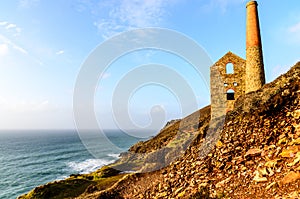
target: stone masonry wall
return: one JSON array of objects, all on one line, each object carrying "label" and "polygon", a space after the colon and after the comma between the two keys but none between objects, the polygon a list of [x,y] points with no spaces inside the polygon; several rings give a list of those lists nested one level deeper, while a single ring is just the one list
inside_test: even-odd
[{"label": "stone masonry wall", "polygon": [[265,75],[264,70],[263,57],[261,49],[261,47],[257,46],[251,46],[253,47],[248,47],[246,50],[246,87],[245,89],[246,93],[260,89],[265,83]]},{"label": "stone masonry wall", "polygon": [[[245,93],[245,69],[246,61],[240,57],[230,52],[225,55],[212,66],[211,67],[210,81],[211,99],[211,112],[212,118],[219,117],[223,115],[228,111],[233,109],[235,101],[239,96]],[[232,62],[234,70],[232,74],[226,74],[226,65]],[[231,89],[234,90],[234,96],[235,100],[228,100],[227,99],[227,91]]]}]

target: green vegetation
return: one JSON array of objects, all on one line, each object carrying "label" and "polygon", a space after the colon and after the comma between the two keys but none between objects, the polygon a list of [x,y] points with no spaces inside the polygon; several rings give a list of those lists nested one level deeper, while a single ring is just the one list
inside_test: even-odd
[{"label": "green vegetation", "polygon": [[121,172],[111,167],[105,166],[100,169],[90,174],[73,174],[68,178],[64,180],[59,181],[55,181],[35,188],[27,194],[19,197],[19,199],[46,199],[44,198],[59,199],[72,198],[77,197],[83,194],[88,193],[95,191],[100,191],[112,186],[115,183],[122,178],[126,174],[118,174]]},{"label": "green vegetation", "polygon": [[53,182],[36,188],[30,192],[26,195],[20,197],[20,199],[34,199],[51,198],[55,199],[70,198],[78,196],[84,192],[88,186],[96,184],[95,182],[86,180],[84,179],[78,179],[68,178],[68,179],[61,181]]}]

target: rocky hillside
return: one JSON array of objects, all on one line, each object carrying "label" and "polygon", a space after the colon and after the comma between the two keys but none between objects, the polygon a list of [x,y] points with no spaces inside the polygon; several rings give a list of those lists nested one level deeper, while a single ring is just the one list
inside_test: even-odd
[{"label": "rocky hillside", "polygon": [[[152,139],[145,142],[141,142],[130,148],[129,153],[122,154],[122,158],[114,164],[87,175],[75,175],[65,180],[51,183],[37,188],[20,198],[156,198],[300,198],[300,78],[300,61],[286,73],[257,91],[241,97],[236,101],[234,110],[227,113],[226,118],[218,118],[214,121],[210,121],[210,108],[208,107],[196,112],[191,115],[168,126]],[[118,171],[134,170],[139,172],[127,174]]]}]

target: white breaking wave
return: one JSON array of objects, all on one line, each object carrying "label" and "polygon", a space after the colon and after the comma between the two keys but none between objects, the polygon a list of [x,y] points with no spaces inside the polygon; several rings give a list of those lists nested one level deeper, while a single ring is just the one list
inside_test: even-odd
[{"label": "white breaking wave", "polygon": [[64,176],[66,175],[62,176],[61,176],[55,179],[54,181],[58,181],[63,180],[69,177],[70,176]]},{"label": "white breaking wave", "polygon": [[120,154],[115,153],[117,154],[111,153],[113,154],[107,154],[107,156],[117,159],[121,158],[119,156]]},{"label": "white breaking wave", "polygon": [[88,159],[82,162],[70,162],[66,164],[74,171],[81,174],[86,174],[94,171],[105,165],[112,163],[113,161],[106,160],[102,159]]}]

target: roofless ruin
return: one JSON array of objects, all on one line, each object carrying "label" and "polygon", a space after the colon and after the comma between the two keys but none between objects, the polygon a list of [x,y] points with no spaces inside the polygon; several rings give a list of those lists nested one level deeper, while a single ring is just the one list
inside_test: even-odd
[{"label": "roofless ruin", "polygon": [[262,46],[260,33],[259,20],[257,6],[257,1],[249,1],[246,6],[247,13],[246,26],[246,60],[238,56],[231,52],[227,53],[213,65],[211,67],[210,79],[211,101],[211,112],[212,118],[218,117],[233,109],[235,100],[242,95],[260,89],[265,83],[265,77],[263,59]]}]

